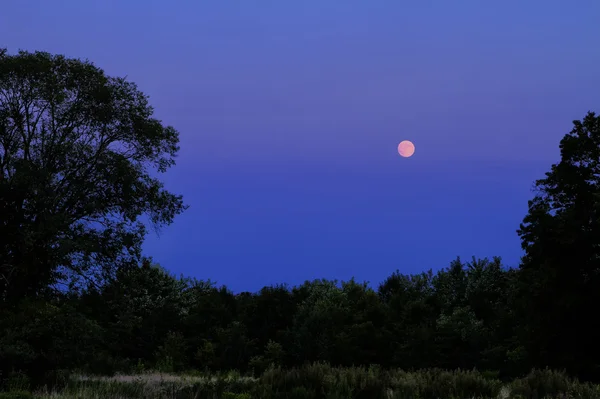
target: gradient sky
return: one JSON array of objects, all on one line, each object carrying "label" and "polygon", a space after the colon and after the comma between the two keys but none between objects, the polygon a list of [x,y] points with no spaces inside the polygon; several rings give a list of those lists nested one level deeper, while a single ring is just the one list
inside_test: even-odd
[{"label": "gradient sky", "polygon": [[[397,269],[406,274],[445,267],[457,256],[464,258],[501,256],[507,266],[517,266],[522,253],[516,230],[526,211],[533,181],[559,159],[558,142],[588,110],[600,111],[600,2],[596,0],[561,1],[399,0],[206,1],[108,0],[4,0],[0,14],[0,47],[16,50],[41,50],[90,60],[111,75],[126,76],[148,95],[158,118],[180,130],[182,148],[177,165],[164,177],[168,188],[183,195],[190,208],[159,235],[149,235],[144,251],[172,272],[215,281],[238,292],[276,283],[298,284],[312,278],[359,279],[377,284]],[[415,142],[417,152],[410,160],[399,157],[395,148],[404,138]]]}]

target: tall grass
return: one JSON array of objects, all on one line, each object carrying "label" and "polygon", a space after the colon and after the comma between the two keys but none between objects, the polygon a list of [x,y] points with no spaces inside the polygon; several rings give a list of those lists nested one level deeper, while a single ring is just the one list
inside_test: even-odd
[{"label": "tall grass", "polygon": [[76,399],[123,399],[127,398],[162,399],[309,399],[462,399],[483,398],[506,399],[516,398],[529,399],[559,398],[580,399],[600,399],[600,386],[582,383],[567,377],[564,373],[547,370],[534,370],[528,375],[509,383],[504,383],[488,373],[480,373],[476,371],[449,371],[434,369],[410,372],[399,370],[384,370],[376,366],[368,367],[336,368],[317,363],[299,368],[288,369],[270,368],[257,378],[232,373],[208,375],[199,373],[180,375],[148,372],[136,375],[119,375],[108,377],[74,375],[64,385],[56,389],[42,389],[30,394],[24,392],[0,393],[0,399],[29,399],[33,398]]}]

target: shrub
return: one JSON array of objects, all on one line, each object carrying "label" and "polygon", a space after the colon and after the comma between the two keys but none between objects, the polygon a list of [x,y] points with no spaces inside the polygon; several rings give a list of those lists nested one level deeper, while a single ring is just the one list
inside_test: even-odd
[{"label": "shrub", "polygon": [[286,396],[287,398],[292,399],[311,399],[316,398],[314,391],[309,389],[305,387],[294,387],[290,392],[288,396]]},{"label": "shrub", "polygon": [[34,399],[34,397],[31,393],[24,391],[11,391],[9,392],[0,392],[0,399]]},{"label": "shrub", "polygon": [[88,374],[108,376],[114,376],[117,372],[121,372],[130,368],[130,364],[128,359],[119,359],[115,358],[106,352],[99,352],[83,367],[83,371]]},{"label": "shrub", "polygon": [[137,364],[133,367],[133,372],[136,374],[142,374],[146,369],[144,362],[143,363],[142,359],[138,359],[138,360]]},{"label": "shrub", "polygon": [[45,373],[43,378],[43,382],[45,386],[51,387],[55,389],[61,389],[65,387],[70,382],[71,372],[68,370],[60,369],[58,370],[52,370]]},{"label": "shrub", "polygon": [[20,371],[13,371],[8,374],[5,383],[6,387],[8,391],[20,392],[24,392],[30,390],[31,386],[30,378],[24,373]]},{"label": "shrub", "polygon": [[228,392],[224,392],[222,396],[222,399],[251,399],[250,395],[245,393],[241,394]]},{"label": "shrub", "polygon": [[260,374],[264,372],[267,368],[272,367],[276,367],[281,365],[285,354],[281,344],[271,340],[270,339],[265,348],[263,355],[255,356],[252,357],[249,362],[249,368],[253,370],[254,374]]},{"label": "shrub", "polygon": [[194,358],[197,363],[201,367],[206,370],[214,367],[216,358],[215,349],[213,343],[207,340],[204,340],[201,347],[197,349]]},{"label": "shrub", "polygon": [[161,371],[166,372],[181,371],[184,367],[186,363],[186,354],[187,350],[184,338],[181,333],[175,332],[169,332],[166,337],[163,345],[159,347],[156,355],[157,363],[156,361],[157,368]]},{"label": "shrub", "polygon": [[555,397],[560,394],[564,395],[568,392],[572,382],[564,372],[559,372],[546,369],[547,370],[532,370],[528,375],[523,378],[515,380],[511,385],[511,394],[517,397],[536,399],[540,399],[546,397]]},{"label": "shrub", "polygon": [[170,373],[174,371],[173,359],[169,356],[168,355],[159,358],[156,363],[156,369],[161,372],[166,373]]},{"label": "shrub", "polygon": [[578,399],[595,399],[600,398],[600,385],[593,385],[588,383],[584,383],[574,382],[569,389],[569,398]]},{"label": "shrub", "polygon": [[397,371],[392,373],[390,385],[391,389],[391,394],[393,398],[413,398],[417,397],[427,399],[432,398],[456,396],[457,397],[496,397],[500,391],[501,387],[501,381],[490,377],[485,377],[475,371],[448,371],[436,369],[429,370],[421,370],[417,372],[411,372]]}]

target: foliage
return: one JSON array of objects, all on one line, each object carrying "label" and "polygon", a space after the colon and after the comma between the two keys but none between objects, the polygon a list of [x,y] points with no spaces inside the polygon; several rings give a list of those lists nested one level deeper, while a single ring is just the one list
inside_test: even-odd
[{"label": "foliage", "polygon": [[335,368],[321,363],[291,369],[271,368],[256,379],[237,375],[224,375],[188,376],[169,374],[120,375],[111,378],[99,377],[74,377],[68,386],[52,391],[43,389],[35,392],[36,396],[42,398],[125,398],[229,398],[245,399],[250,398],[272,399],[287,398],[338,398],[342,399],[365,398],[431,399],[442,398],[597,398],[600,391],[600,386],[577,381],[561,373],[548,370],[535,370],[525,377],[507,383],[474,371],[446,371],[438,369],[431,369],[412,372],[395,369],[386,370],[376,366],[368,367]]},{"label": "foliage", "polygon": [[21,372],[16,372],[12,371],[14,372],[9,373],[5,384],[8,390],[12,392],[22,392],[27,391],[31,388],[30,383],[30,378],[25,374]]},{"label": "foliage", "polygon": [[9,392],[0,392],[0,399],[34,399],[34,397],[30,392],[24,391],[11,391]]},{"label": "foliage", "polygon": [[[173,166],[178,149],[178,132],[154,118],[147,97],[126,79],[110,77],[92,63],[41,52],[11,54],[0,49],[0,310],[0,379],[2,386],[15,388],[16,376],[25,375],[29,386],[65,386],[72,371],[107,375],[152,369],[164,372],[181,372],[192,369],[218,376],[200,385],[182,385],[177,395],[191,395],[196,388],[208,395],[271,397],[430,397],[498,394],[499,382],[513,379],[513,393],[526,397],[563,392],[571,396],[592,397],[598,388],[571,380],[575,375],[585,381],[600,381],[600,342],[595,335],[599,325],[590,305],[600,303],[600,118],[590,111],[560,142],[561,160],[535,185],[536,191],[518,231],[525,254],[518,269],[506,269],[500,258],[451,261],[449,267],[408,276],[396,271],[375,288],[357,281],[313,280],[295,287],[271,286],[254,293],[234,293],[211,282],[174,276],[141,254],[147,219],[157,228],[168,224],[186,208],[181,197],[167,191],[156,176]],[[140,396],[135,384],[111,385],[109,396],[124,391]],[[234,378],[232,370],[260,377],[259,382]],[[565,370],[567,374],[539,371],[547,368]],[[454,369],[486,371],[453,372]],[[166,383],[160,389],[176,389]]]},{"label": "foliage", "polygon": [[569,371],[590,378],[599,376],[600,370],[597,360],[600,356],[600,344],[595,333],[597,322],[588,312],[589,304],[600,302],[600,117],[591,112],[581,121],[573,121],[573,130],[560,141],[561,161],[552,166],[545,178],[535,181],[536,195],[529,203],[529,210],[518,231],[525,254],[522,264],[519,282],[519,302],[515,308],[527,322],[521,332],[521,339],[530,357],[530,364],[539,367],[566,367]]},{"label": "foliage", "polygon": [[96,283],[113,276],[117,268],[138,263],[145,230],[140,218],[145,215],[157,226],[170,223],[175,215],[185,210],[181,197],[166,191],[159,180],[151,176],[151,171],[164,172],[173,164],[178,148],[178,132],[171,127],[166,127],[152,117],[153,111],[145,96],[134,84],[123,79],[106,76],[103,71],[91,63],[42,52],[29,53],[22,51],[14,56],[2,51],[0,57],[0,211],[3,216],[0,220],[0,302],[11,303],[25,296],[34,297],[43,293],[48,287],[60,282],[92,281]]}]

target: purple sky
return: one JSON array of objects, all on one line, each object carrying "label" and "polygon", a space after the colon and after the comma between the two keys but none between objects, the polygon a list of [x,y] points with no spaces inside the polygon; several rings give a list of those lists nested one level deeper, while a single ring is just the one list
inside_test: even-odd
[{"label": "purple sky", "polygon": [[[281,281],[296,284],[314,278],[360,279],[378,283],[395,270],[408,273],[445,267],[457,256],[502,256],[508,266],[517,266],[521,252],[516,229],[525,214],[532,184],[559,158],[558,142],[588,110],[600,111],[600,3],[596,0],[465,1],[304,0],[300,1],[7,0],[0,11],[0,48],[42,50],[91,60],[111,75],[126,76],[150,96],[158,117],[180,130],[182,151],[177,165],[165,178],[168,188],[183,194],[190,208],[159,236],[150,235],[144,250],[171,271],[224,283],[235,291],[255,289]],[[398,156],[395,148],[404,138],[415,142],[416,154],[407,160]]]}]

